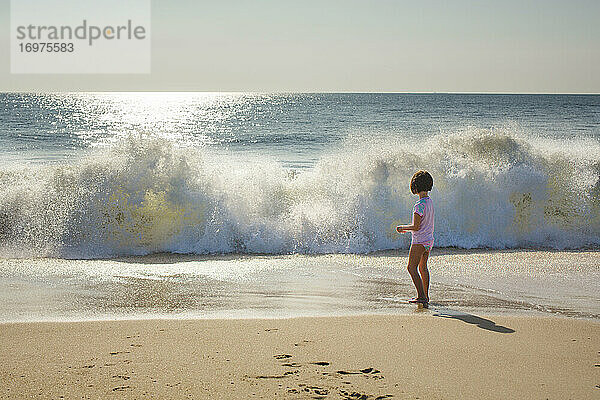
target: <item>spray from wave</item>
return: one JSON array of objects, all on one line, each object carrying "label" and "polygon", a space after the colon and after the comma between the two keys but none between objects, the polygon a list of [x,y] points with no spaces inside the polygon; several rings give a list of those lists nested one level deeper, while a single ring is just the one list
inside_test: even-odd
[{"label": "spray from wave", "polygon": [[436,246],[511,248],[522,247],[579,248],[600,246],[600,159],[597,152],[587,152],[575,157],[559,150],[537,147],[513,134],[496,130],[437,135],[418,148],[412,143],[349,144],[322,157],[313,168],[294,172],[268,161],[238,162],[234,156],[216,156],[203,149],[181,148],[166,140],[146,137],[130,137],[107,148],[98,149],[78,162],[62,165],[0,168],[0,257],[46,257],[89,258],[162,252],[185,253],[360,253],[392,248],[408,248],[410,236],[396,234],[394,228],[398,223],[409,222],[415,198],[408,190],[409,179],[417,169],[428,169],[434,177],[434,189],[431,195],[436,208]]}]

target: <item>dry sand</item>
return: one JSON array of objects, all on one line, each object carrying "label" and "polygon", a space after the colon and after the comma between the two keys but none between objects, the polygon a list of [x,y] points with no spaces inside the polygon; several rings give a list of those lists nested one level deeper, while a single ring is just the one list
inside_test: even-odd
[{"label": "dry sand", "polygon": [[584,399],[600,397],[600,322],[561,318],[514,317],[495,316],[487,319],[467,314],[452,318],[436,316],[427,312],[396,316],[313,317],[309,318],[228,320],[155,320],[0,324],[0,398],[11,398],[173,398],[299,398],[358,399],[393,398],[450,399],[487,398]]}]

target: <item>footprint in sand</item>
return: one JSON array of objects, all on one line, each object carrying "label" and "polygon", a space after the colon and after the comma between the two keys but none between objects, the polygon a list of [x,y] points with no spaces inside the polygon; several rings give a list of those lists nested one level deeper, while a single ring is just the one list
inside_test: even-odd
[{"label": "footprint in sand", "polygon": [[367,400],[369,397],[369,395],[363,393],[355,392],[357,391],[351,392],[349,392],[344,390],[340,390],[340,394],[344,400]]},{"label": "footprint in sand", "polygon": [[300,343],[294,343],[294,346],[299,346],[307,343],[311,343],[313,341],[307,340],[302,340],[302,342]]},{"label": "footprint in sand", "polygon": [[112,391],[122,391],[132,388],[129,386],[120,386],[113,388]]},{"label": "footprint in sand", "polygon": [[286,354],[281,354],[277,355],[272,356],[277,359],[285,359],[290,358],[293,356]]},{"label": "footprint in sand", "polygon": [[[364,393],[360,393],[355,391],[353,392],[349,392],[344,390],[340,390],[340,394],[344,400],[366,400],[372,398],[373,396],[368,395]],[[393,395],[388,394],[386,395],[382,395],[375,397],[375,400],[381,400],[388,399],[393,397]]]},{"label": "footprint in sand", "polygon": [[312,386],[301,383],[298,384],[300,390],[296,389],[288,389],[288,392],[294,393],[298,393],[305,392],[315,395],[322,396],[326,396],[330,393],[328,389],[316,386]]},{"label": "footprint in sand", "polygon": [[315,386],[306,386],[304,389],[304,391],[310,392],[314,394],[324,396],[328,395],[329,391],[327,389]]},{"label": "footprint in sand", "polygon": [[383,379],[385,378],[381,375],[379,370],[370,367],[368,368],[362,369],[357,371],[353,371],[341,370],[336,371],[337,374],[342,375],[361,375],[371,379]]},{"label": "footprint in sand", "polygon": [[290,363],[283,363],[280,365],[287,367],[300,367],[301,365],[301,364],[294,362]]},{"label": "footprint in sand", "polygon": [[261,375],[255,377],[258,379],[278,379],[285,378],[291,375],[293,375],[299,373],[298,369],[294,371],[289,371],[285,372],[281,375]]},{"label": "footprint in sand", "polygon": [[372,368],[366,368],[359,371],[365,374],[370,374],[368,373],[375,374],[380,373],[380,371]]},{"label": "footprint in sand", "polygon": [[110,352],[110,355],[114,355],[123,354],[130,353],[130,351],[117,351],[115,352]]},{"label": "footprint in sand", "polygon": [[312,362],[311,364],[322,366],[327,366],[331,364],[328,362],[322,361],[318,361],[320,362]]},{"label": "footprint in sand", "polygon": [[335,372],[339,373],[337,374],[346,375],[357,374],[361,374],[360,372],[348,371],[343,370],[339,370]]}]

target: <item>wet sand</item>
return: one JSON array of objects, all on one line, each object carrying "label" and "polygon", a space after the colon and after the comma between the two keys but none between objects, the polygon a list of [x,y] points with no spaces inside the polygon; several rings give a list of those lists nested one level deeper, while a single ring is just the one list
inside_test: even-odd
[{"label": "wet sand", "polygon": [[[176,318],[269,318],[309,316],[339,316],[361,314],[410,314],[414,308],[404,301],[417,294],[406,270],[407,252],[400,250],[363,255],[350,254],[298,255],[215,255],[211,256],[164,254],[103,260],[27,259],[3,259],[0,264],[0,322],[57,321]],[[496,314],[546,316],[558,315],[600,320],[600,250],[564,251],[532,250],[478,250],[434,249],[429,261],[431,281],[430,297],[437,307],[485,315]]]},{"label": "wet sand", "polygon": [[481,316],[464,313],[446,314],[429,310],[408,315],[384,315],[274,319],[153,320],[15,323],[0,324],[0,398],[53,398],[211,398],[234,399],[246,398],[409,399],[502,399],[511,398],[588,399],[600,395],[600,323],[591,320],[516,316]]}]

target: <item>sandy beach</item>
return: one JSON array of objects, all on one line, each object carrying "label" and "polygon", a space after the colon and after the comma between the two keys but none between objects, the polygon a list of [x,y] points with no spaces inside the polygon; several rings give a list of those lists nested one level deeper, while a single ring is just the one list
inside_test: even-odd
[{"label": "sandy beach", "polygon": [[465,313],[452,316],[426,311],[408,315],[292,318],[286,319],[251,319],[99,321],[56,323],[12,323],[0,325],[0,398],[7,398],[289,398],[378,399],[391,398],[452,399],[511,398],[588,399],[600,395],[600,324],[595,321],[577,319],[497,316],[486,318]]}]

